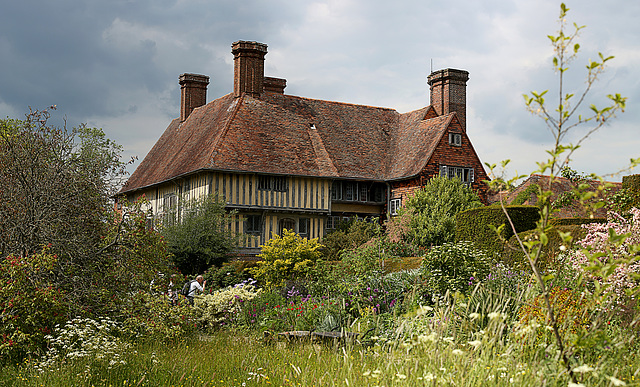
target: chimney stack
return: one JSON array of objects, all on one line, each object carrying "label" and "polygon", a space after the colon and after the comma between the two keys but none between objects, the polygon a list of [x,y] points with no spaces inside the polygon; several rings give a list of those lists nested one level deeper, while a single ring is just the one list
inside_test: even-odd
[{"label": "chimney stack", "polygon": [[267,45],[265,44],[252,41],[238,41],[232,44],[232,52],[234,56],[234,96],[239,98],[244,92],[258,97],[264,90],[264,59],[267,52]]},{"label": "chimney stack", "polygon": [[181,98],[180,121],[184,122],[195,108],[202,106],[206,104],[206,93],[209,82],[209,77],[204,75],[185,73],[179,76],[179,83],[181,86]]},{"label": "chimney stack", "polygon": [[286,87],[286,79],[270,77],[264,77],[264,91],[273,93],[284,94],[284,90]]},{"label": "chimney stack", "polygon": [[445,115],[452,112],[456,112],[462,128],[466,133],[466,83],[469,78],[469,74],[466,70],[450,69],[436,70],[428,76],[428,83],[430,87],[430,105],[434,108],[438,115]]}]

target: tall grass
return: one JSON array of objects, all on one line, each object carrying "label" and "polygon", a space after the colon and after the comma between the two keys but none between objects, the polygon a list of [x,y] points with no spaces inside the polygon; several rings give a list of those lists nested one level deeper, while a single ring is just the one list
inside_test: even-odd
[{"label": "tall grass", "polygon": [[[518,324],[517,311],[529,298],[527,287],[516,292],[477,287],[469,297],[449,297],[433,308],[423,307],[409,314],[394,317],[393,325],[380,323],[372,336],[359,341],[344,342],[296,341],[266,341],[255,333],[225,330],[206,336],[193,337],[170,345],[158,343],[139,345],[123,355],[125,364],[109,365],[109,360],[78,360],[59,363],[41,373],[37,369],[35,360],[0,370],[0,384],[4,386],[306,386],[421,386],[425,385],[488,386],[515,385],[570,386],[570,378],[561,363],[557,361],[558,351],[554,342],[545,336],[545,326]],[[613,340],[608,350],[574,353],[579,384],[587,386],[637,385],[640,360],[628,342],[632,332],[621,330],[612,333]],[[350,329],[360,330],[356,321]]]}]

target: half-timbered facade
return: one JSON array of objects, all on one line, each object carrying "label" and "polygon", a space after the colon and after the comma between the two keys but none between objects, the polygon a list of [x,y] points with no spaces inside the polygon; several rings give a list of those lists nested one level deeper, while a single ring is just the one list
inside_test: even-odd
[{"label": "half-timbered facade", "polygon": [[153,215],[160,218],[181,200],[197,198],[214,193],[225,199],[227,208],[236,214],[232,227],[247,236],[243,251],[252,254],[273,235],[289,228],[308,238],[321,237],[347,217],[382,217],[396,212],[405,198],[435,175],[458,177],[478,192],[483,200],[487,196],[483,181],[488,179],[466,133],[466,71],[450,69],[437,71],[430,75],[431,104],[425,108],[402,114],[392,109],[327,101],[284,95],[285,79],[264,77],[263,70],[267,46],[256,42],[238,41],[231,46],[234,59],[234,92],[206,104],[207,75],[182,74],[179,79],[182,94],[180,116],[172,122],[121,190],[119,196],[133,201],[143,195],[149,200]]}]

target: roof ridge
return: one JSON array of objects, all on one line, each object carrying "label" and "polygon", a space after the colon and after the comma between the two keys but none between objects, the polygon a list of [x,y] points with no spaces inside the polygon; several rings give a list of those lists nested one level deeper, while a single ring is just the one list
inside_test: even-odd
[{"label": "roof ridge", "polygon": [[311,124],[307,129],[314,151],[317,157],[315,161],[318,166],[319,170],[324,170],[331,173],[335,176],[339,176],[338,171],[334,164],[332,159],[326,149],[323,141],[316,128],[315,129],[315,124]]},{"label": "roof ridge", "polygon": [[223,128],[220,134],[211,147],[211,151],[209,155],[209,167],[213,162],[213,158],[217,151],[219,145],[222,140],[226,135],[236,115],[239,110],[243,100],[244,100],[245,95],[244,93],[237,98],[233,98],[230,108],[233,108],[233,112],[228,116]]}]

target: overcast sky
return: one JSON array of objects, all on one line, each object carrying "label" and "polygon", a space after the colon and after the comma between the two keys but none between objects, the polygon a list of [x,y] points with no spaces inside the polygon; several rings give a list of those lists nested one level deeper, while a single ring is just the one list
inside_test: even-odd
[{"label": "overcast sky", "polygon": [[[509,175],[531,173],[553,140],[543,121],[525,110],[522,93],[549,89],[550,101],[558,85],[551,65],[552,51],[547,35],[557,32],[560,2],[548,0],[394,0],[270,0],[82,0],[23,0],[3,3],[0,19],[0,117],[22,118],[29,106],[40,109],[56,104],[55,118],[59,123],[64,116],[71,127],[83,123],[102,128],[109,138],[124,146],[124,157],[136,155],[142,160],[172,119],[179,116],[180,93],[177,76],[186,72],[205,74],[211,77],[207,98],[208,102],[232,91],[233,71],[230,43],[239,40],[253,40],[268,44],[264,74],[287,79],[286,93],[299,96],[392,108],[404,113],[430,104],[426,78],[431,69],[456,68],[470,71],[467,89],[467,128],[481,161],[494,163],[511,158]],[[628,98],[626,111],[590,139],[575,155],[572,167],[580,172],[605,174],[624,168],[632,157],[640,157],[640,87],[640,2],[625,0],[577,0],[569,4],[568,21],[587,26],[580,35],[581,53],[571,66],[568,88],[577,92],[584,87],[585,64],[599,53],[616,56],[592,91],[589,102],[602,103],[606,94],[619,93]],[[575,141],[588,127],[568,139]]]}]

